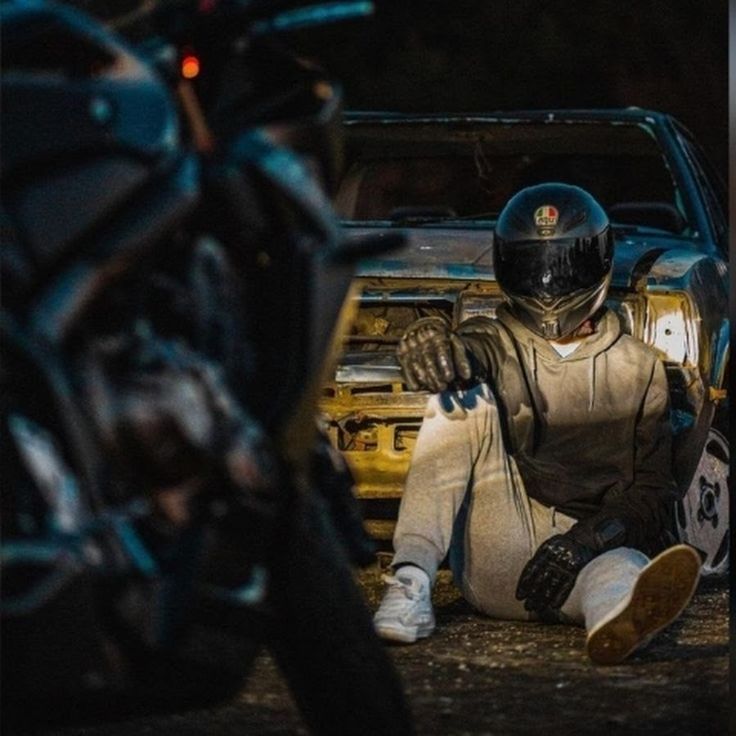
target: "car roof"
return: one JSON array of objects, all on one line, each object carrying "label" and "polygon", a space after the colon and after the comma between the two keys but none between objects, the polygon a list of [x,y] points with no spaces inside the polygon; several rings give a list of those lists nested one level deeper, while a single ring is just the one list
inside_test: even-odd
[{"label": "car roof", "polygon": [[660,123],[670,119],[669,114],[637,107],[625,108],[512,110],[481,112],[407,113],[388,111],[347,111],[344,115],[344,120],[347,125],[364,122],[382,123],[451,122],[507,123],[522,122],[557,122],[561,121],[582,122],[626,122],[635,123],[639,122]]}]

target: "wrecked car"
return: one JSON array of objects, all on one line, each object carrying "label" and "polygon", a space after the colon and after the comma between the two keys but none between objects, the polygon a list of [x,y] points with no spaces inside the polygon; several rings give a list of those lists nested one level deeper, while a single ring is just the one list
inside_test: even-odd
[{"label": "wrecked car", "polygon": [[495,218],[510,196],[523,187],[552,180],[575,184],[591,192],[607,210],[615,231],[614,273],[607,304],[618,313],[626,331],[654,347],[664,361],[670,385],[675,474],[681,495],[674,513],[679,538],[703,550],[705,574],[720,575],[728,569],[728,443],[723,433],[727,415],[726,372],[729,356],[726,193],[720,179],[688,130],[668,114],[634,108],[619,110],[518,112],[486,115],[416,115],[356,113],[346,115],[346,164],[335,202],[349,237],[387,237],[401,229],[407,244],[386,258],[363,261],[358,275],[359,309],[334,378],[324,386],[321,408],[327,432],[352,469],[370,533],[388,548],[404,482],[428,395],[407,390],[394,351],[406,327],[418,317],[441,315],[454,325],[476,314],[492,315],[502,298],[494,277],[492,247]]}]

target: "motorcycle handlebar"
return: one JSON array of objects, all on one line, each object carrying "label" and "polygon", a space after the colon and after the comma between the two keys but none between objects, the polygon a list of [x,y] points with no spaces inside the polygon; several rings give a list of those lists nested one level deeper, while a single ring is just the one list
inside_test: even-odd
[{"label": "motorcycle handlebar", "polygon": [[180,36],[201,29],[202,24],[208,24],[234,36],[258,37],[368,17],[374,13],[374,3],[370,0],[341,0],[307,5],[301,0],[145,0],[140,8],[109,22],[110,28],[124,35],[143,22],[152,22],[159,32],[171,42]]}]

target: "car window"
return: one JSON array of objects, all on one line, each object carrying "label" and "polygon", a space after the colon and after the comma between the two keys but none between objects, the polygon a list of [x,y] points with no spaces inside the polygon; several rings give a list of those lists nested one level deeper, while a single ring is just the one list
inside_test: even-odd
[{"label": "car window", "polygon": [[374,124],[348,127],[347,166],[335,201],[339,212],[347,220],[387,220],[413,210],[442,217],[494,217],[517,190],[537,183],[557,181],[579,185],[592,193],[611,214],[614,222],[649,226],[681,233],[688,225],[685,213],[679,211],[676,187],[662,152],[653,135],[640,126],[631,124],[550,123],[480,124],[464,127],[428,123],[393,125]]},{"label": "car window", "polygon": [[690,140],[678,132],[679,137],[696,179],[703,196],[704,203],[713,228],[715,238],[721,247],[725,246],[727,223],[724,212],[725,208],[723,201],[724,197],[719,196],[719,180],[702,151]]}]

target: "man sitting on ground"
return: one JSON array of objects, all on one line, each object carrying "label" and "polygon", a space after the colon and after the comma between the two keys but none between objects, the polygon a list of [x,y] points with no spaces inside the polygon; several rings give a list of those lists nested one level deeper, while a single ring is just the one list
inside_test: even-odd
[{"label": "man sitting on ground", "polygon": [[374,622],[380,636],[409,643],[430,635],[436,626],[430,598],[437,571],[448,550],[454,577],[465,598],[478,610],[495,618],[562,621],[586,626],[588,655],[597,663],[618,663],[679,615],[691,598],[699,579],[700,557],[690,546],[674,545],[670,530],[676,490],[672,478],[668,387],[663,365],[651,347],[622,332],[616,315],[604,306],[612,271],[613,236],[605,211],[591,195],[575,186],[553,183],[526,188],[513,197],[499,216],[494,239],[494,268],[505,301],[494,318],[474,317],[453,330],[440,318],[422,318],[409,327],[399,346],[399,357],[409,388],[432,391],[406,483],[394,539],[393,574]]}]

